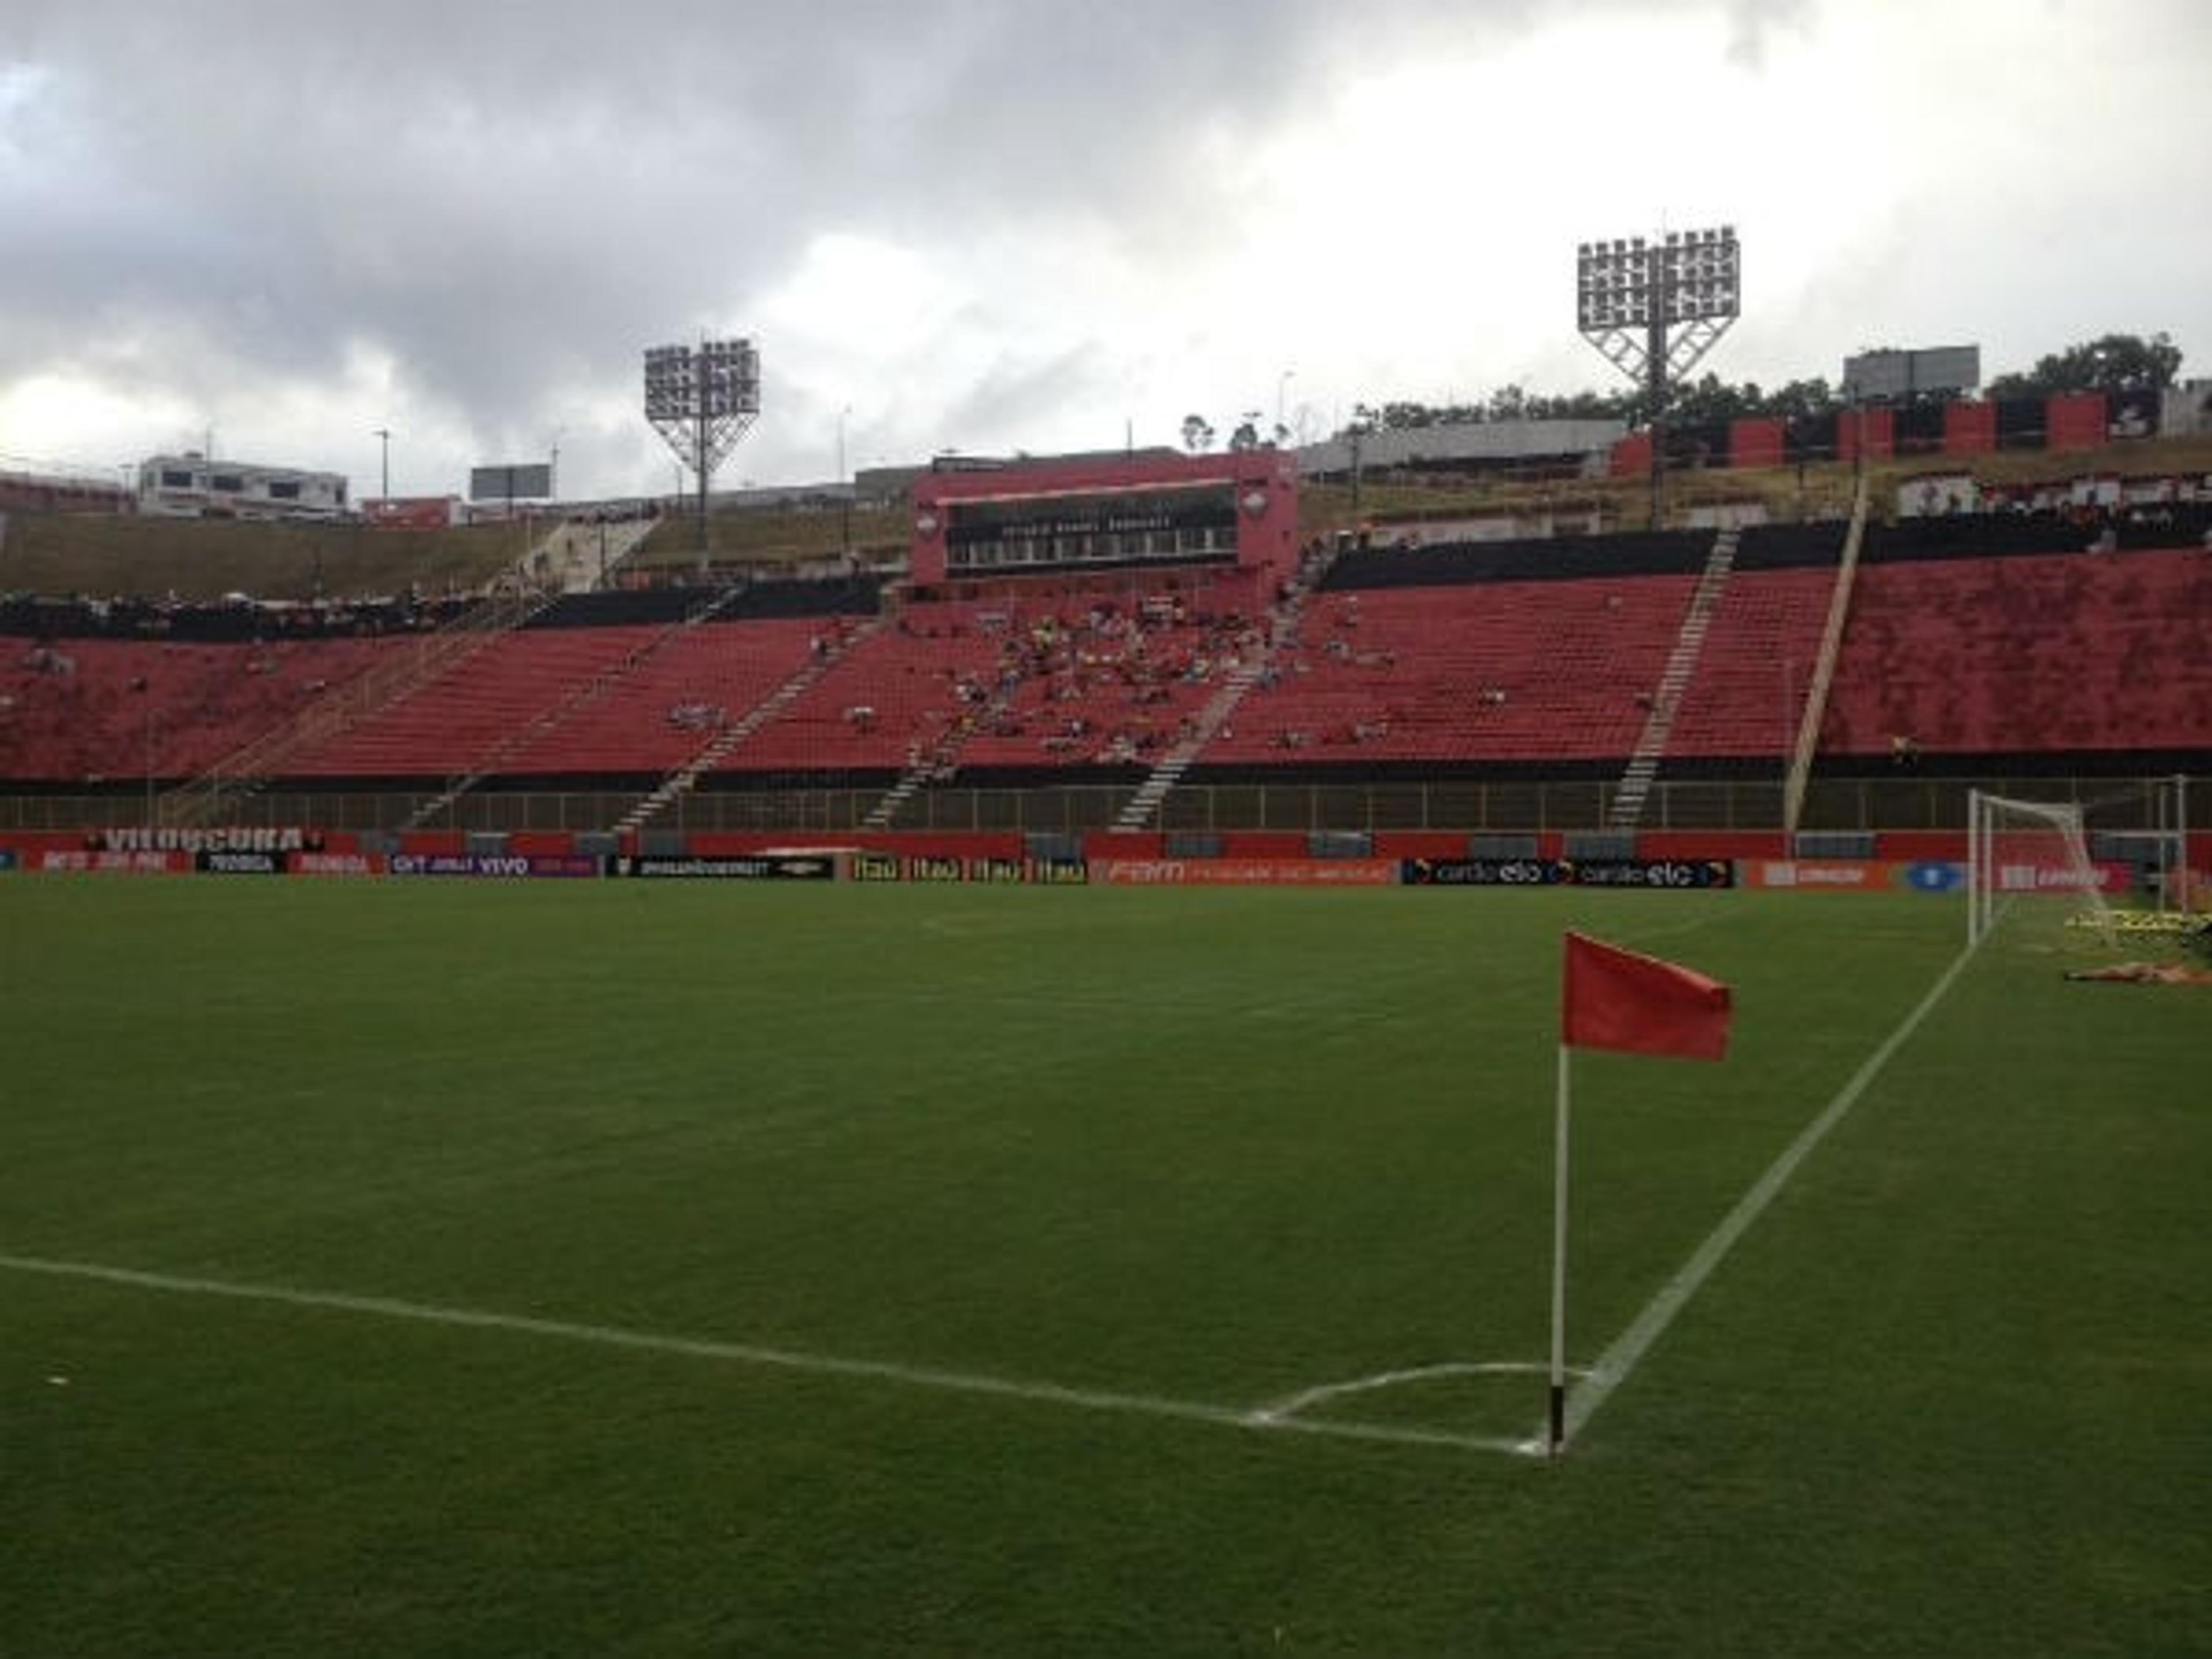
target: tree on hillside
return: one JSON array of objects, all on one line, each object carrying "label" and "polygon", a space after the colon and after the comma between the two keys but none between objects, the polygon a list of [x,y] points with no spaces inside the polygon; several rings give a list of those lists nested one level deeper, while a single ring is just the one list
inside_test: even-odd
[{"label": "tree on hillside", "polygon": [[1824,377],[1813,377],[1788,382],[1767,393],[1758,412],[1765,416],[1788,419],[1808,417],[1838,409],[1842,399]]},{"label": "tree on hillside", "polygon": [[2044,396],[2080,391],[2162,391],[2174,385],[2185,353],[2160,331],[2146,339],[2135,335],[2110,333],[2039,359],[2033,371],[1999,375],[1984,388],[1991,398]]},{"label": "tree on hillside", "polygon": [[1529,394],[1523,406],[1523,418],[1533,420],[1595,420],[1623,418],[1635,394],[1626,388],[1601,394],[1590,389],[1564,395]]},{"label": "tree on hillside", "polygon": [[1216,436],[1215,428],[1200,415],[1194,413],[1187,416],[1182,424],[1182,437],[1185,448],[1194,453],[1200,453],[1210,450]]},{"label": "tree on hillside", "polygon": [[1739,386],[1723,382],[1710,371],[1700,379],[1671,388],[1672,395],[1667,405],[1667,419],[1678,422],[1724,422],[1759,412],[1763,395],[1755,382]]},{"label": "tree on hillside", "polygon": [[[1405,398],[1356,404],[1344,436],[1494,421],[1589,419],[1618,419],[1637,427],[1650,420],[1649,392],[1641,386],[1555,395],[1533,393],[1510,382],[1478,403],[1432,405]],[[2040,359],[2032,373],[2001,375],[1985,389],[1991,398],[2039,396],[2073,391],[2161,391],[2176,384],[2185,353],[2162,331],[2147,337],[2112,332]],[[1750,417],[1800,419],[1835,412],[1843,407],[1842,392],[1820,376],[1794,380],[1767,391],[1756,382],[1729,383],[1711,374],[1671,388],[1667,421],[1684,425]],[[1924,400],[1943,401],[1948,394],[1922,393]]]}]

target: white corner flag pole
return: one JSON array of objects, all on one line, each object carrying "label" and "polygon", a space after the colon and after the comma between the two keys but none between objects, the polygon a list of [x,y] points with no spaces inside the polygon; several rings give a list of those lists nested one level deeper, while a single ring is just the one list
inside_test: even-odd
[{"label": "white corner flag pole", "polygon": [[1570,1048],[1564,1042],[1559,1045],[1557,1085],[1555,1143],[1555,1187],[1548,1431],[1547,1450],[1553,1458],[1564,1453],[1565,1443],[1565,1350],[1570,1121]]}]

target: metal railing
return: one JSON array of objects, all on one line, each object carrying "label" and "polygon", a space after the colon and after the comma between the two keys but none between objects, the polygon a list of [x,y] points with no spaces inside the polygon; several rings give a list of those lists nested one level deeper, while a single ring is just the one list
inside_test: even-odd
[{"label": "metal railing", "polygon": [[[1436,830],[1476,834],[1602,829],[1617,786],[1613,781],[1442,780],[1425,782],[1326,783],[1288,781],[1245,783],[1182,782],[1167,801],[1157,828],[1170,831]],[[1969,790],[2045,799],[2106,802],[2135,790],[2147,801],[2165,777],[2031,775],[1924,776],[1902,770],[1896,775],[1812,779],[1805,790],[1799,826],[1803,830],[1944,830],[1964,829]],[[900,831],[1070,832],[1109,829],[1137,786],[1130,781],[1017,790],[939,785],[917,793],[898,816]],[[704,834],[774,830],[811,835],[861,833],[883,788],[794,787],[690,792],[672,800],[653,825],[656,831]],[[1650,791],[1641,827],[1645,831],[1778,832],[1783,824],[1784,781],[1779,765],[1770,777],[1659,781]],[[435,792],[280,790],[234,797],[225,825],[397,833]],[[637,801],[635,791],[520,792],[485,788],[458,798],[447,826],[451,830],[573,832],[608,830]],[[0,795],[0,831],[88,831],[145,823],[143,796],[122,789],[100,793]],[[2130,822],[2125,807],[2102,809],[2098,828],[2155,828]]]}]

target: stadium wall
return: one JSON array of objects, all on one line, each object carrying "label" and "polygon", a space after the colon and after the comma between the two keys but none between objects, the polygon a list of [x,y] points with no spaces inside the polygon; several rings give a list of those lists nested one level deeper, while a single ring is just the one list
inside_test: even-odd
[{"label": "stadium wall", "polygon": [[1771,468],[1784,465],[1786,441],[1786,424],[1779,419],[1741,419],[1731,422],[1729,441],[1729,465],[1740,468]]},{"label": "stadium wall", "polygon": [[[1738,886],[1812,890],[1956,892],[1966,848],[1964,832],[1893,833],[1871,838],[1863,858],[1798,858],[1778,836],[1644,835],[1597,855],[1579,855],[1565,836],[1542,835],[1503,857],[1464,835],[1381,835],[1329,851],[1324,836],[1230,836],[1200,851],[1171,835],[1115,833],[1085,836],[1079,847],[1043,848],[1006,833],[917,835],[887,832],[822,839],[765,835],[714,836],[584,851],[569,837],[410,836],[371,845],[368,837],[222,830],[93,836],[54,832],[0,836],[0,872],[586,878],[640,875],[825,878],[836,872],[855,880],[1188,885],[1578,885],[1693,890]],[[2186,859],[2200,890],[2211,882],[2212,830],[2189,836]],[[2118,889],[2133,879],[2126,865],[2110,866],[2106,878]]]},{"label": "stadium wall", "polygon": [[1896,451],[1896,412],[1886,407],[1865,407],[1854,411],[1848,416],[1838,416],[1836,425],[1836,459],[1842,464],[1852,464],[1863,458],[1870,461],[1889,460]]},{"label": "stadium wall", "polygon": [[[1971,398],[1895,406],[1869,404],[1794,419],[1740,418],[1724,424],[1689,422],[1668,428],[1669,466],[1767,469],[1811,461],[1852,464],[1863,458],[1878,462],[1902,454],[1983,455],[2002,449],[2086,450],[2114,441],[2198,430],[2205,422],[2189,402],[2153,393],[2088,392],[1996,401]],[[1615,478],[1641,477],[1650,471],[1652,434],[1648,428],[1629,433],[1611,446],[1607,469]]]},{"label": "stadium wall", "polygon": [[[348,833],[288,835],[234,830],[197,832],[24,831],[0,836],[0,848],[29,859],[51,852],[94,850],[125,852],[274,851],[351,855],[375,848],[421,858],[458,857],[495,842],[499,852],[514,856],[550,859],[576,856],[586,844],[576,836],[552,832],[487,837],[451,833],[413,833],[391,839]],[[675,856],[743,856],[810,848],[874,850],[909,857],[1019,858],[1032,851],[1027,836],[1008,831],[931,832],[872,831],[815,836],[786,830],[688,836],[655,843]],[[1204,854],[1188,851],[1187,839],[1170,832],[1099,831],[1081,836],[1076,844],[1085,859],[1181,857],[1276,860],[1315,856],[1316,837],[1299,832],[1226,832]],[[1788,839],[1779,832],[1644,831],[1632,836],[1633,855],[1648,860],[1744,860],[1787,856]],[[1390,859],[1468,857],[1473,836],[1462,831],[1378,831],[1363,843],[1365,856]],[[1957,860],[1966,852],[1964,830],[1876,832],[1869,841],[1875,859],[1899,861]],[[1528,837],[1533,856],[1553,860],[1571,856],[1574,832],[1545,831]],[[2212,830],[2192,830],[2189,839],[2191,862],[2212,865]],[[620,849],[633,855],[650,848],[626,836]]]}]

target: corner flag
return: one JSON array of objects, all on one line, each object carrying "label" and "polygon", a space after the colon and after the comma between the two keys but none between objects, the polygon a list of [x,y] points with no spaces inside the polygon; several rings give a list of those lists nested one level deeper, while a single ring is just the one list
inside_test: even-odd
[{"label": "corner flag", "polygon": [[1691,969],[1571,933],[1565,933],[1563,995],[1556,1103],[1554,1223],[1548,1450],[1555,1458],[1565,1451],[1567,1437],[1565,1341],[1571,1053],[1577,1047],[1718,1061],[1725,1054],[1731,1014],[1729,988]]},{"label": "corner flag", "polygon": [[1725,1055],[1732,1001],[1729,987],[1688,968],[1603,943],[1570,931],[1565,936],[1561,1041],[1567,1046],[1718,1061]]}]

